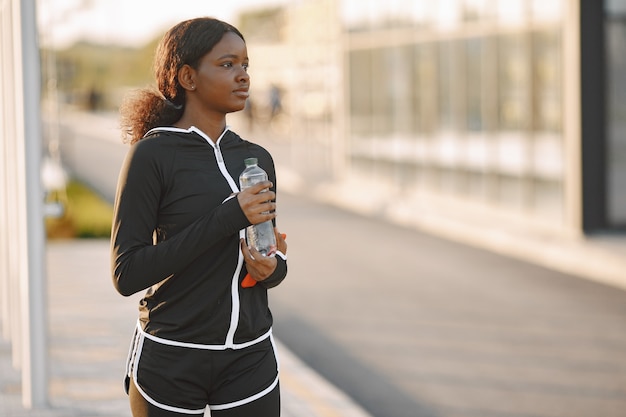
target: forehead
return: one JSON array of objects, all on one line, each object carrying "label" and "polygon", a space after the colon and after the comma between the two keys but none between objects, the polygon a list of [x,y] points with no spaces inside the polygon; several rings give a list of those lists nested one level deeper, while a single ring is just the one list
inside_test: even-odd
[{"label": "forehead", "polygon": [[233,32],[226,32],[222,38],[213,48],[208,55],[214,58],[218,58],[229,55],[242,59],[247,58],[247,50],[246,45],[242,38]]}]

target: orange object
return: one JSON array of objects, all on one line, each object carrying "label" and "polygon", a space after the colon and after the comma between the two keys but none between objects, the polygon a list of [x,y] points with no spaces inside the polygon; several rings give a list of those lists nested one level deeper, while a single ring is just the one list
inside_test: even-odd
[{"label": "orange object", "polygon": [[[253,279],[249,273],[247,273],[247,274],[244,278],[241,283],[242,288],[249,288],[254,287],[257,283],[257,281]],[[286,234],[282,233],[281,234],[282,239],[286,239]]]},{"label": "orange object", "polygon": [[253,279],[249,273],[243,278],[241,285],[244,288],[249,288],[255,286],[257,283],[257,281]]}]

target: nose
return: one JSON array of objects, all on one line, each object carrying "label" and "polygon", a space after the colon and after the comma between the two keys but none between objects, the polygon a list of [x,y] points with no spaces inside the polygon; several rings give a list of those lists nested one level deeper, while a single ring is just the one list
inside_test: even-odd
[{"label": "nose", "polygon": [[248,81],[250,78],[249,74],[247,72],[245,67],[241,66],[237,76],[238,81]]}]

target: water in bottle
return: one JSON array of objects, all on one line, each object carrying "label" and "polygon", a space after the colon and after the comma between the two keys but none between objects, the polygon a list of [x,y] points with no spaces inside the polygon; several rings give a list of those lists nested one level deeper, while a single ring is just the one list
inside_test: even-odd
[{"label": "water in bottle", "polygon": [[[258,251],[265,256],[274,256],[277,249],[277,245],[272,222],[273,221],[269,220],[259,224],[249,226],[246,230],[246,239],[248,246],[254,247]],[[257,158],[249,158],[244,160],[246,167],[239,178],[240,189],[243,190],[260,182],[269,180],[267,174],[263,169],[259,167]],[[266,189],[261,192],[266,192]]]}]

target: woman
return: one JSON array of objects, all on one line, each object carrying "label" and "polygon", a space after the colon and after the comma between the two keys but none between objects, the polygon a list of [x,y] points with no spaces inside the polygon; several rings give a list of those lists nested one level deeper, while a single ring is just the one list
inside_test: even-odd
[{"label": "woman", "polygon": [[[277,285],[287,276],[286,243],[276,229],[278,256],[265,257],[245,244],[243,231],[249,225],[275,219],[275,173],[272,158],[264,148],[241,139],[226,126],[226,114],[244,109],[250,85],[246,45],[242,34],[233,26],[212,18],[198,18],[180,23],[168,31],[157,48],[155,70],[158,92],[144,90],[122,107],[122,126],[132,145],[120,173],[112,234],[112,270],[115,288],[125,296],[147,289],[139,305],[139,320],[129,356],[126,384],[133,416],[202,415],[208,404],[212,417],[279,416],[280,404],[277,361],[271,333],[272,317],[268,307],[267,289]],[[237,180],[248,157],[257,157],[260,166],[268,172],[269,180],[240,192]],[[241,285],[245,278],[258,285]]]}]

